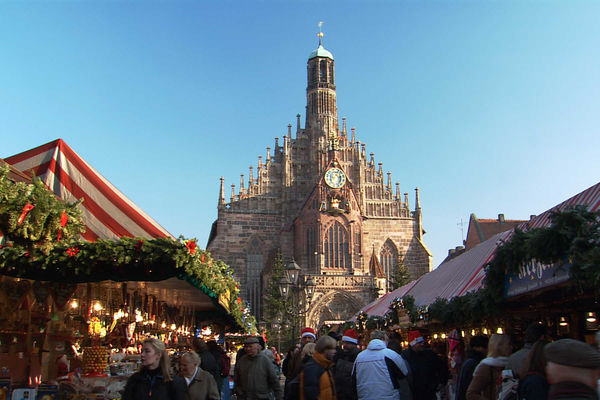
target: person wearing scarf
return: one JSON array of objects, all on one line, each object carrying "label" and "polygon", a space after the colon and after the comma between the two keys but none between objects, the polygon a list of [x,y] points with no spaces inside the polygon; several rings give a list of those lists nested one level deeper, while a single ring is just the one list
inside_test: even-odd
[{"label": "person wearing scarf", "polygon": [[497,382],[501,381],[502,372],[505,368],[508,362],[508,357],[511,353],[510,337],[502,334],[493,334],[489,340],[487,357],[483,359],[475,369],[472,380],[467,390],[466,397],[467,400],[493,400],[497,398],[498,387]]},{"label": "person wearing scarf", "polygon": [[336,350],[336,340],[329,336],[322,336],[316,343],[315,350],[311,359],[309,360],[301,371],[299,376],[300,390],[299,396],[300,400],[336,400],[335,380],[332,372],[333,360]]}]

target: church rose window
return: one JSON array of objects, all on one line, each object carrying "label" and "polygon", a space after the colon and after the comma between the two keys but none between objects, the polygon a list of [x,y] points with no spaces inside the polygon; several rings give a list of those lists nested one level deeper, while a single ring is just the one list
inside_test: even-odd
[{"label": "church rose window", "polygon": [[391,280],[394,270],[396,266],[398,258],[398,254],[396,250],[394,245],[388,240],[384,244],[381,250],[380,255],[380,262],[383,268],[385,275],[387,279],[387,288],[389,292]]},{"label": "church rose window", "polygon": [[253,314],[258,318],[261,314],[261,277],[264,261],[264,255],[262,254],[260,241],[254,238],[251,242],[248,248],[247,257],[247,297]]},{"label": "church rose window", "polygon": [[339,222],[335,222],[326,232],[324,240],[325,262],[325,268],[350,268],[351,259],[349,252],[349,247],[348,234],[346,230]]}]

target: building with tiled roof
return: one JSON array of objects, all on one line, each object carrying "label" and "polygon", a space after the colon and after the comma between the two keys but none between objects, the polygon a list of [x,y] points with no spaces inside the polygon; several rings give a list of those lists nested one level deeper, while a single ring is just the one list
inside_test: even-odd
[{"label": "building with tiled roof", "polygon": [[466,238],[463,243],[466,251],[471,249],[495,235],[512,229],[522,223],[527,221],[525,220],[509,220],[505,219],[504,214],[498,214],[498,219],[479,219],[473,212],[470,216],[469,224]]}]

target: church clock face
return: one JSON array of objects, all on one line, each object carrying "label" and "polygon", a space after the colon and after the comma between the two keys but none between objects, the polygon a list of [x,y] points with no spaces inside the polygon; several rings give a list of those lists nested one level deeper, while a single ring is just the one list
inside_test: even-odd
[{"label": "church clock face", "polygon": [[346,177],[344,173],[341,169],[337,168],[331,168],[326,171],[324,179],[326,184],[330,187],[336,189],[343,187],[346,181]]}]

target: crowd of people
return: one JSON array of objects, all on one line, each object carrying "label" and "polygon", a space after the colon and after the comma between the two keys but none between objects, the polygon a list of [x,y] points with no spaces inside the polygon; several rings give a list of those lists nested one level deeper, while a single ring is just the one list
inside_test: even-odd
[{"label": "crowd of people", "polygon": [[229,400],[228,382],[230,373],[233,378],[232,399],[246,400],[493,400],[598,399],[598,384],[600,377],[600,351],[595,347],[573,339],[551,341],[542,325],[535,323],[526,328],[523,347],[514,352],[509,335],[472,336],[465,353],[459,355],[461,346],[452,346],[450,357],[435,349],[418,330],[409,332],[409,348],[402,349],[402,337],[397,333],[376,330],[370,333],[370,340],[361,347],[358,333],[352,328],[339,335],[331,333],[318,338],[314,330],[308,326],[302,330],[299,344],[289,349],[283,360],[275,349],[267,347],[261,337],[249,336],[235,357],[235,365],[231,372],[223,350],[200,341],[194,351],[185,352],[179,358],[179,376],[172,373],[164,343],[156,339],[147,339],[142,345],[142,369],[130,378],[122,398],[128,400]]}]

